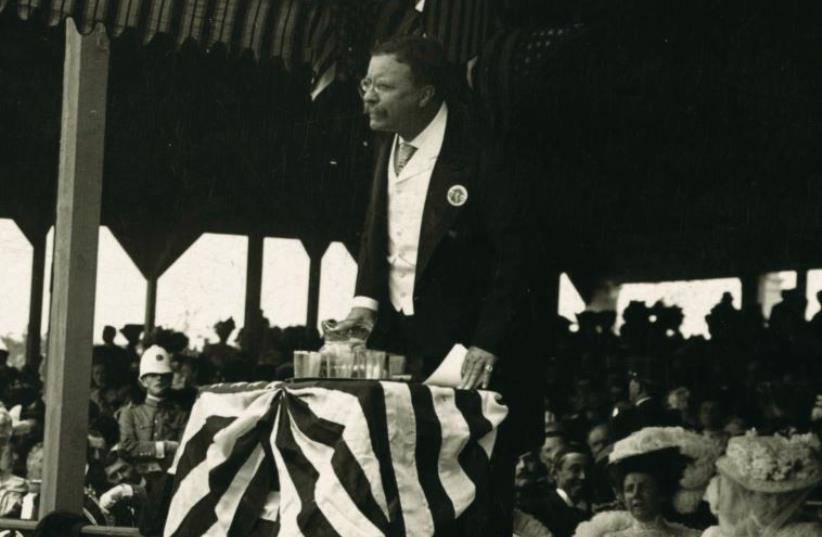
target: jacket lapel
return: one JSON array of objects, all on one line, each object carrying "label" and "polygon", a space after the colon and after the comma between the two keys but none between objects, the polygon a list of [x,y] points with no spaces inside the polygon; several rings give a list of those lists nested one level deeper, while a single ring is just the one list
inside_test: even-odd
[{"label": "jacket lapel", "polygon": [[387,167],[390,156],[391,142],[389,140],[379,144],[376,163],[372,185],[370,208],[367,218],[366,232],[373,242],[370,248],[381,262],[386,258],[387,250],[387,226],[388,218],[387,185]]},{"label": "jacket lapel", "polygon": [[[455,125],[457,121],[450,114],[444,140],[439,156],[432,172],[424,208],[416,269],[416,279],[419,280],[440,241],[462,211],[472,202],[470,181],[473,175],[473,164],[466,147],[462,145]],[[449,190],[456,185],[462,185],[468,192],[468,199],[463,206],[453,206],[448,199]]]}]

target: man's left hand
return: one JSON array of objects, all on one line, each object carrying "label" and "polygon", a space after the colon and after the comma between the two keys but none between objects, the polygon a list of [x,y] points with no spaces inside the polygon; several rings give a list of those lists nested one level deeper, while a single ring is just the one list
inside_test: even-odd
[{"label": "man's left hand", "polygon": [[494,355],[477,347],[473,346],[469,348],[464,360],[461,373],[461,382],[458,389],[475,389],[479,388],[486,389],[488,388],[493,370],[498,358]]}]

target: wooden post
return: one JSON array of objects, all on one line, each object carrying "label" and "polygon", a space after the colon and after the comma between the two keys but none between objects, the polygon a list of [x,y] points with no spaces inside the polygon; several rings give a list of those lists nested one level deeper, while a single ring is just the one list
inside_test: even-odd
[{"label": "wooden post", "polygon": [[803,298],[807,298],[808,282],[808,269],[801,268],[796,271],[797,275],[796,282],[796,287],[797,291]]},{"label": "wooden post", "polygon": [[67,19],[66,26],[61,138],[55,233],[54,282],[50,320],[50,334],[46,374],[44,464],[40,509],[41,517],[57,509],[82,514],[84,473],[86,460],[92,340],[101,196],[109,54],[108,39],[101,24],[90,36],[80,36],[72,19]]},{"label": "wooden post", "polygon": [[36,365],[40,352],[42,322],[44,275],[45,277],[46,233],[36,236],[32,242],[33,249],[32,268],[29,309],[29,318],[27,331],[26,352],[26,363],[31,366]]},{"label": "wooden post", "polygon": [[327,242],[318,243],[302,241],[310,258],[309,273],[307,315],[306,326],[310,328],[316,328],[318,324],[319,308],[319,301],[322,258],[328,246]]},{"label": "wooden post", "polygon": [[152,277],[146,279],[146,297],[144,323],[143,339],[149,338],[156,325],[156,307],[157,299],[158,277]]},{"label": "wooden post", "polygon": [[246,286],[244,328],[244,334],[246,339],[247,351],[252,360],[256,363],[259,358],[261,336],[260,332],[261,326],[261,299],[263,264],[263,252],[264,236],[255,234],[248,237]]},{"label": "wooden post", "polygon": [[753,305],[761,303],[760,290],[760,275],[756,272],[748,271],[740,275],[740,277],[742,292],[741,301],[743,309],[749,308]]}]

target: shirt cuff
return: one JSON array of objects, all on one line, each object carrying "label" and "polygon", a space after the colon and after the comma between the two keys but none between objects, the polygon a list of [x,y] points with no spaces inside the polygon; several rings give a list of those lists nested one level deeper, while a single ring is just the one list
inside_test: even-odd
[{"label": "shirt cuff", "polygon": [[379,306],[379,302],[367,296],[355,296],[352,301],[352,307],[365,308],[373,311],[377,311]]},{"label": "shirt cuff", "polygon": [[159,442],[155,442],[155,447],[158,459],[164,459],[165,457],[165,443],[162,441],[157,441]]}]

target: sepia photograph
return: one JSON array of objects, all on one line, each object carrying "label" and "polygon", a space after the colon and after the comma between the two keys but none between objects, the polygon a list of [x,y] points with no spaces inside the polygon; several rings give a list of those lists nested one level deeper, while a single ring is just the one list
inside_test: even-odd
[{"label": "sepia photograph", "polygon": [[822,1],[798,0],[0,0],[0,537],[822,537]]}]

